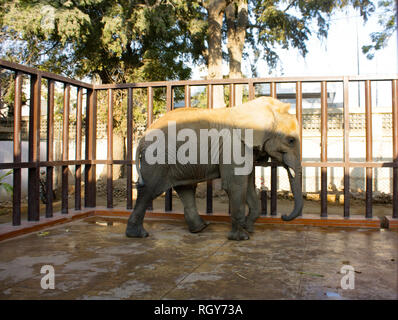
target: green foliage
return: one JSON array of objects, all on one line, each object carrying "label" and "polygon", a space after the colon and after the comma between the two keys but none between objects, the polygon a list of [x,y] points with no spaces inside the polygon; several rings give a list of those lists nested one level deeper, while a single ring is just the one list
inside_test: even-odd
[{"label": "green foliage", "polygon": [[[0,98],[2,103],[0,105],[0,118],[9,121],[13,121],[14,114],[15,92],[15,84],[14,77],[9,73],[5,72],[0,74],[0,82],[1,94]],[[27,98],[25,92],[22,92],[22,104],[26,104]]]},{"label": "green foliage", "polygon": [[[9,60],[73,77],[92,77],[104,83],[116,83],[181,79],[189,79],[192,70],[184,63],[188,61],[201,61],[206,27],[197,1],[170,0],[166,1],[142,0],[125,0],[109,1],[105,0],[47,1],[34,1],[22,0],[14,1],[0,0],[3,9],[0,14],[1,29],[0,34],[1,47],[0,56]],[[126,135],[127,98],[122,98],[118,92],[115,97],[113,121],[116,134]],[[60,121],[62,117],[63,97],[56,92],[55,121]],[[107,114],[107,101],[99,97],[98,120],[105,121]],[[134,121],[137,123],[146,119],[146,112],[134,112]],[[142,95],[138,95],[135,105],[145,105],[146,98]],[[160,113],[158,97],[154,96],[154,114]]]},{"label": "green foliage", "polygon": [[381,49],[385,47],[395,30],[397,30],[397,19],[396,21],[397,8],[394,0],[380,0],[378,3],[378,7],[381,9],[379,15],[379,20],[378,22],[381,27],[381,31],[371,33],[370,37],[372,44],[363,46],[361,51],[366,55],[368,59],[373,59],[376,51]]},{"label": "green foliage", "polygon": [[0,189],[2,188],[8,193],[11,195],[13,194],[13,186],[12,186],[4,181],[6,177],[13,173],[13,170],[9,170],[4,174],[0,176]]},{"label": "green foliage", "polygon": [[196,2],[178,0],[168,1],[150,1],[128,0],[108,1],[104,0],[54,1],[29,1],[25,0],[11,1],[4,1],[3,9],[0,19],[2,23],[0,39],[5,44],[0,52],[2,56],[18,62],[32,65],[50,71],[63,73],[69,76],[97,76],[105,83],[157,80],[186,79],[190,77],[191,69],[185,66],[184,61],[199,59],[201,48],[197,44],[196,38],[203,38],[204,28],[196,26],[190,31],[192,21],[201,17]]}]

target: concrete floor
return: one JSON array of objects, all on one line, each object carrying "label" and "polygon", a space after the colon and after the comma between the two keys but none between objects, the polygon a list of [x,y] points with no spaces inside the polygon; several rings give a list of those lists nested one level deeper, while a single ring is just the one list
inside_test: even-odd
[{"label": "concrete floor", "polygon": [[[201,234],[190,234],[184,222],[175,220],[146,220],[145,226],[150,236],[144,239],[133,239],[124,237],[125,221],[119,220],[109,224],[105,218],[93,217],[57,226],[40,232],[0,242],[0,299],[398,299],[397,274],[398,232],[375,230],[286,226],[257,225],[251,240],[240,242],[226,240],[230,225],[225,223],[213,223]],[[40,284],[42,276],[40,272],[42,265],[52,265],[55,270],[55,289],[42,290]],[[343,275],[339,272],[343,265],[351,265],[355,270],[355,289],[343,290],[340,285]]]}]

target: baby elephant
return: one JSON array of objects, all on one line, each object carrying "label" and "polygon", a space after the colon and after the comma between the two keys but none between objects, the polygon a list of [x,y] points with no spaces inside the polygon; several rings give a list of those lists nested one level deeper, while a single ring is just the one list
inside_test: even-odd
[{"label": "baby elephant", "polygon": [[[261,97],[232,108],[206,109],[184,108],[169,112],[152,124],[141,139],[136,152],[136,165],[139,176],[137,200],[133,211],[129,218],[126,231],[127,237],[145,237],[149,235],[143,227],[143,221],[147,207],[151,201],[170,188],[174,188],[183,203],[185,219],[191,232],[200,232],[208,225],[198,214],[195,199],[196,183],[221,177],[222,187],[228,195],[231,212],[232,229],[227,237],[232,240],[249,240],[249,233],[253,232],[253,226],[260,213],[259,201],[256,194],[254,176],[254,161],[261,161],[270,157],[283,165],[287,170],[291,188],[295,199],[293,211],[288,215],[283,215],[282,220],[289,221],[300,215],[303,207],[301,184],[301,173],[299,128],[295,116],[288,113],[290,105],[269,97]],[[250,212],[245,216],[246,203]]]}]

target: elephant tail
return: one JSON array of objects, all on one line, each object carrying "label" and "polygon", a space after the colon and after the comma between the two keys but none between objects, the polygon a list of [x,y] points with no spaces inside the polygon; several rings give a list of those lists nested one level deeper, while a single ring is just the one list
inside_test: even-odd
[{"label": "elephant tail", "polygon": [[144,186],[144,180],[143,180],[140,168],[140,161],[142,148],[142,144],[141,141],[142,141],[141,139],[137,147],[135,157],[135,162],[136,168],[138,175],[138,186]]}]

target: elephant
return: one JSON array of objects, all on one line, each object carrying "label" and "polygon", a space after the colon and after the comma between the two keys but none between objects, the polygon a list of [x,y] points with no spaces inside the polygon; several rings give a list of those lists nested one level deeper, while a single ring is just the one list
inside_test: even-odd
[{"label": "elephant", "polygon": [[[280,217],[285,221],[292,220],[301,214],[303,206],[301,183],[300,139],[298,122],[295,116],[289,113],[290,104],[268,97],[260,97],[231,108],[208,109],[190,108],[175,109],[167,113],[152,124],[141,138],[137,147],[135,161],[138,174],[136,205],[127,222],[126,237],[147,237],[148,233],[143,226],[143,220],[148,206],[152,200],[171,188],[176,191],[184,207],[184,217],[190,232],[200,232],[209,224],[198,215],[195,199],[195,192],[197,183],[221,177],[221,185],[228,195],[229,200],[232,228],[228,235],[229,240],[247,240],[254,229],[254,224],[260,214],[260,208],[255,186],[253,161],[267,161],[269,157],[283,166],[287,171],[294,199],[294,207],[291,213]],[[210,136],[205,137],[204,132],[218,132],[218,137],[209,143]],[[249,169],[245,170],[246,163],[237,159],[245,153]],[[234,152],[232,157],[224,152],[230,145]],[[228,134],[234,138],[232,142],[228,140]],[[246,203],[250,211],[246,216]],[[199,136],[204,138],[197,142]]]}]

